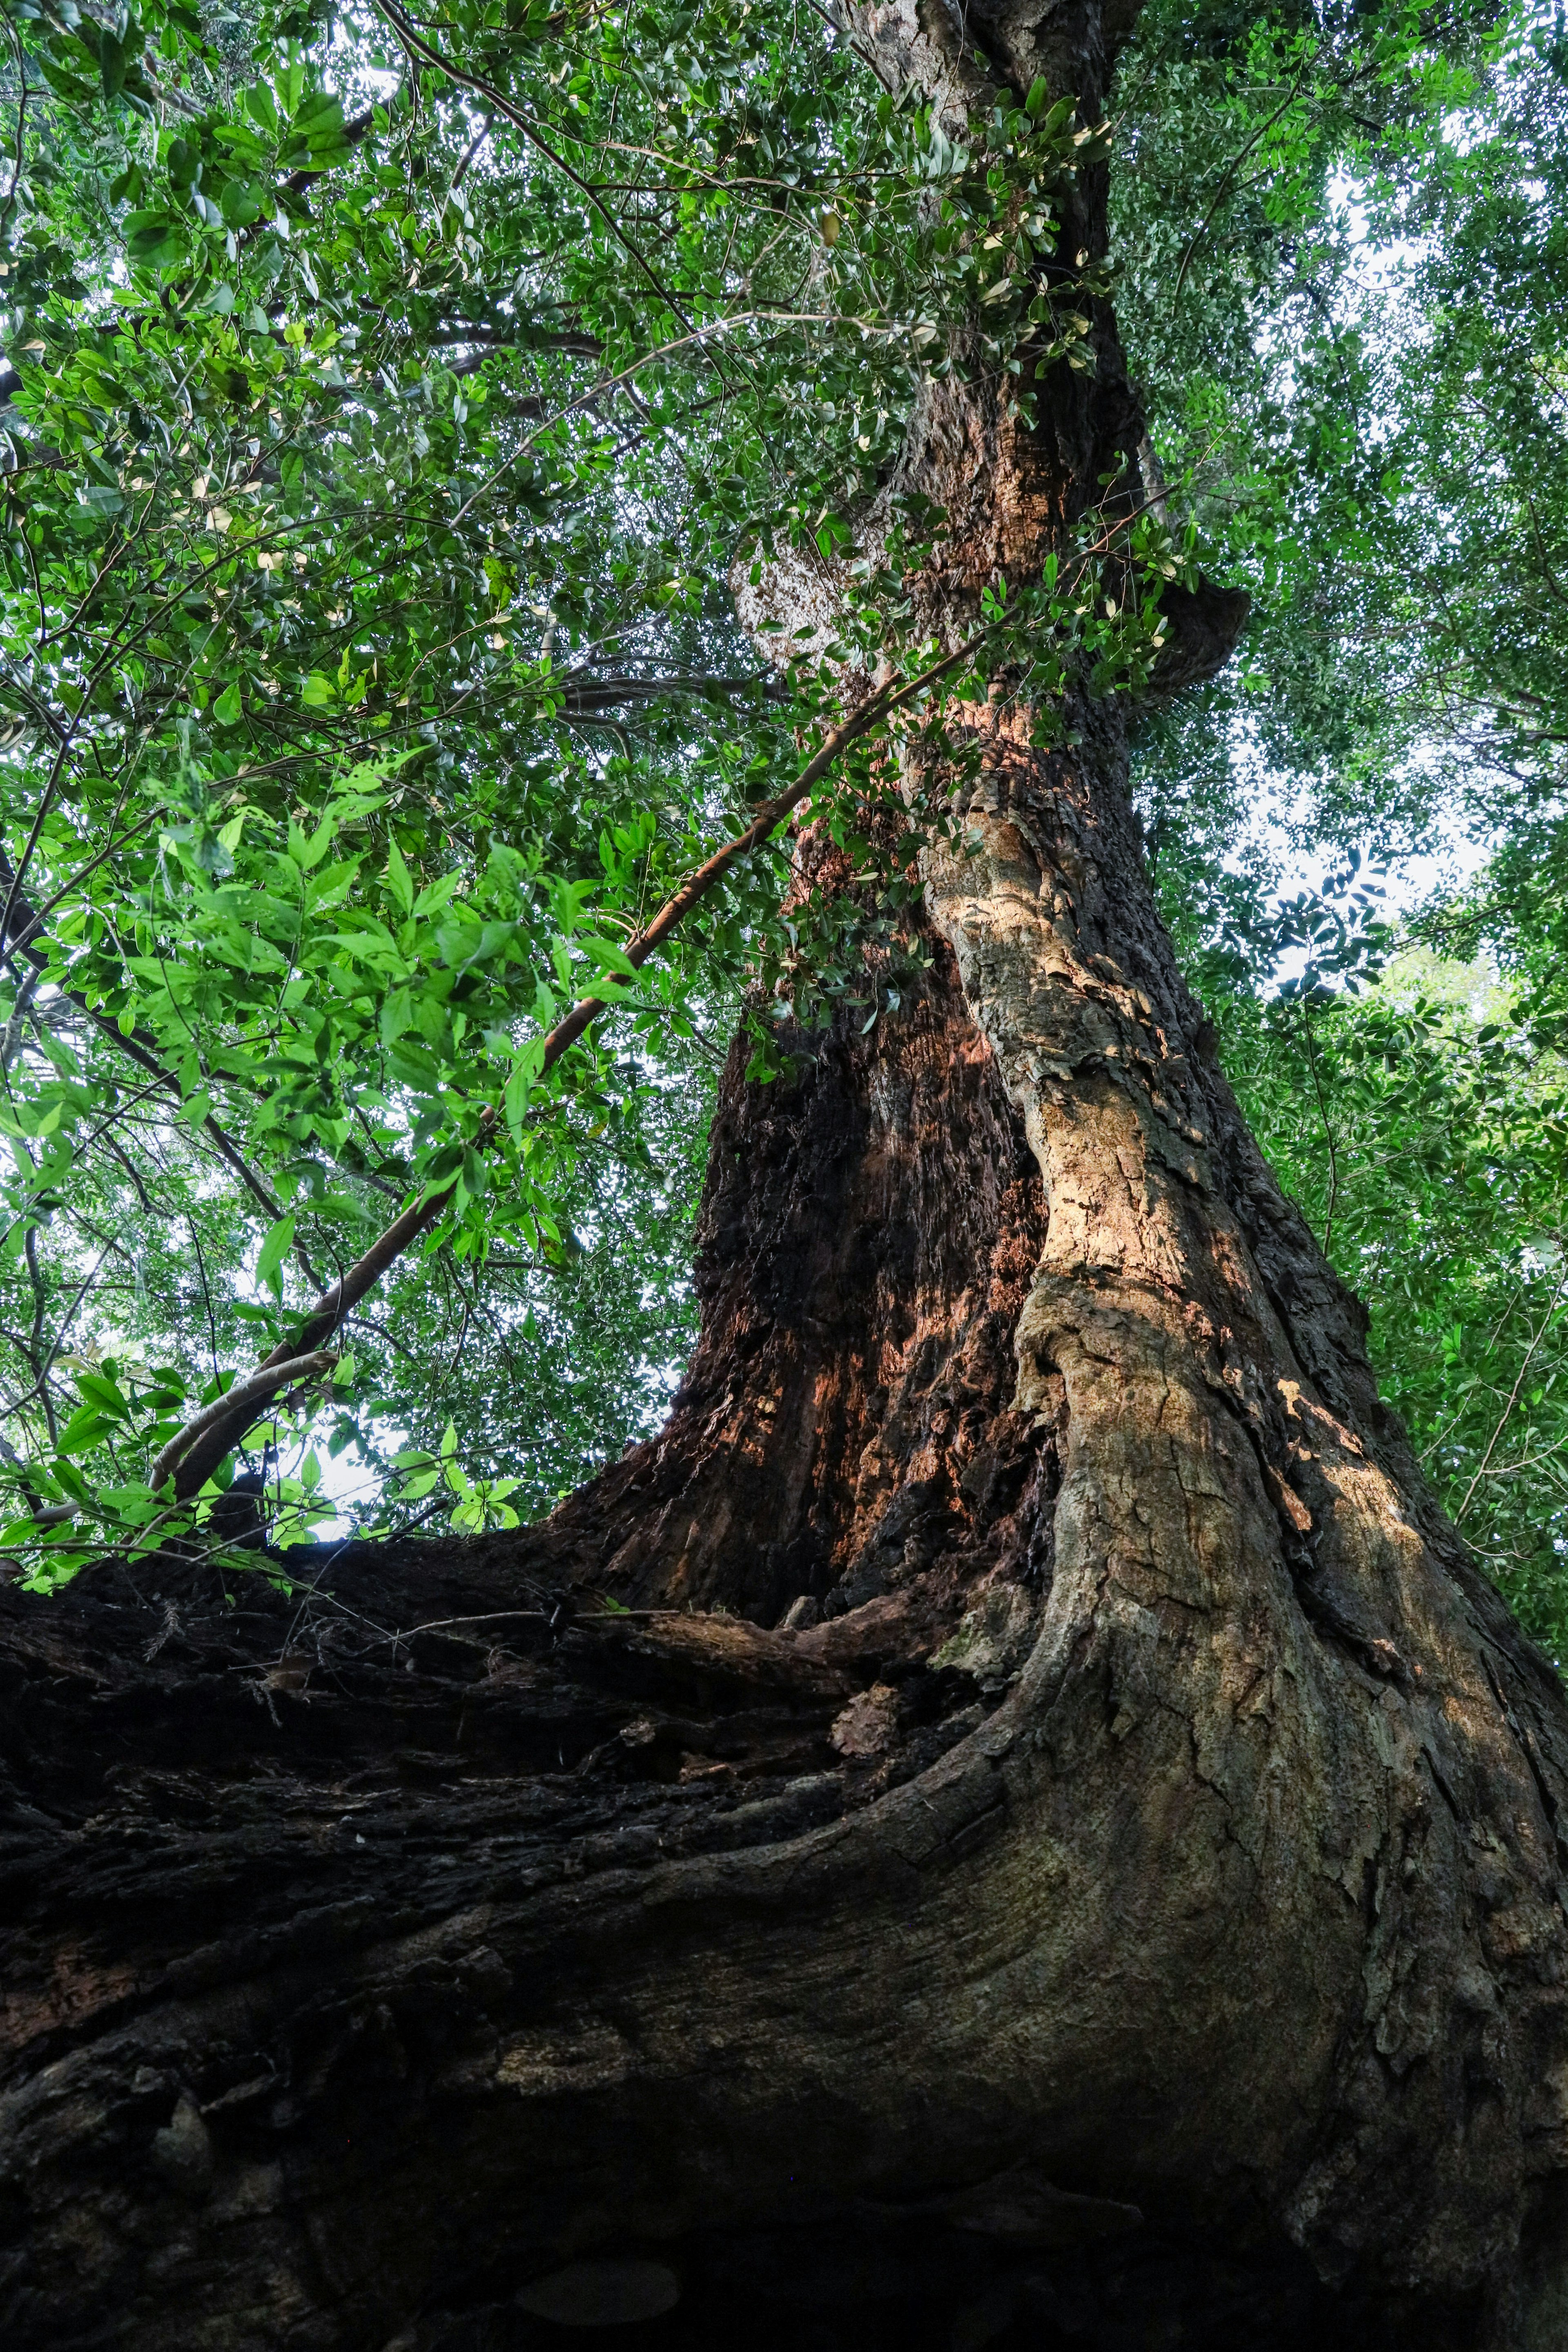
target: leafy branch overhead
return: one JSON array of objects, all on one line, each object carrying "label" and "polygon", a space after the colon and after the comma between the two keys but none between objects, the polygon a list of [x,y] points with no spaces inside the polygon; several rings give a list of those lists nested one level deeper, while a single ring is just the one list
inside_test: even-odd
[{"label": "leafy branch overhead", "polygon": [[[55,1576],[128,1519],[168,1532],[163,1478],[215,1452],[175,1444],[181,1412],[233,1444],[247,1416],[211,1412],[248,1356],[301,1358],[296,1282],[358,1307],[347,1268],[434,1248],[433,1287],[467,1294],[452,1371],[482,1318],[504,1349],[540,1320],[493,1300],[572,1272],[574,1200],[647,1181],[650,1129],[675,1112],[712,1023],[777,929],[782,866],[756,803],[792,804],[799,732],[888,701],[846,685],[845,658],[931,666],[897,607],[911,526],[843,627],[857,644],[765,677],[734,634],[725,574],[747,544],[832,542],[893,448],[910,396],[981,298],[994,354],[1073,354],[1082,321],[1030,266],[1052,244],[1051,198],[1093,151],[1064,103],[999,110],[991,154],[971,154],[878,89],[839,45],[809,106],[745,9],[704,21],[700,48],[654,53],[631,25],[540,19],[489,43],[367,16],[336,49],[265,23],[242,59],[177,12],[106,29],[58,11],[17,20],[19,178],[5,278],[14,309],[6,640],[0,689],[25,731],[2,920],[19,975],[3,1116],[16,1167],[5,1248],[45,1285],[129,1181],[143,1215],[173,1199],[204,1241],[202,1318],[163,1318],[154,1379],[131,1379],[116,1429],[55,1412],[75,1349],[34,1364],[13,1547],[47,1513]],[[405,1305],[361,1373],[334,1376],[335,1440],[382,1464],[415,1414],[394,1391]],[[648,918],[693,873],[700,919],[631,987]],[[1104,659],[1135,658],[1147,602],[1134,589],[1125,613],[1091,623]],[[557,1034],[571,1004],[613,997],[614,1043]],[[849,836],[870,777],[864,757],[837,778],[828,819]],[[78,1307],[79,1342],[104,1325],[104,1285]],[[1170,535],[1150,521],[1125,552],[1141,561]],[[711,860],[727,830],[763,856]],[[663,1317],[647,1301],[645,1347],[663,1348]],[[1026,624],[998,612],[994,653]]]}]

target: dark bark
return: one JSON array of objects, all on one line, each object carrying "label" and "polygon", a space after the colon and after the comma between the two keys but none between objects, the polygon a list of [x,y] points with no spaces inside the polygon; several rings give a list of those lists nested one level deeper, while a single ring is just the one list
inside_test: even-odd
[{"label": "dark bark", "polygon": [[[49,1604],[0,1594],[6,1811],[0,2201],[6,2344],[384,2352],[564,2342],[562,2315],[616,2315],[626,2346],[1235,2347],[1397,2346],[1544,2352],[1568,2339],[1568,1927],[1563,1911],[1568,1724],[1562,1693],[1436,1510],[1367,1370],[1363,1320],[1248,1137],[1155,913],[1125,784],[1124,711],[1082,699],[1057,753],[1005,702],[952,717],[973,767],[908,768],[911,793],[963,783],[969,856],[927,861],[925,986],[867,1033],[847,1009],[771,1088],[726,1074],[700,1231],[701,1341],[667,1429],[521,1536],[323,1554],[304,1602],[249,1580],[230,1609],[164,1570],[154,1595],[105,1567]],[[1139,425],[1108,318],[1094,385],[1063,378],[1030,434],[979,383],[931,394],[908,463],[955,494],[949,547],[921,593],[951,635],[995,567],[1025,578]],[[862,29],[961,107],[970,70],[958,42],[889,11]],[[1238,614],[1202,595],[1178,632],[1189,673],[1222,658]],[[1078,73],[1103,68],[1098,17],[1045,19]],[[1035,30],[995,17],[984,70],[1025,74]]]}]

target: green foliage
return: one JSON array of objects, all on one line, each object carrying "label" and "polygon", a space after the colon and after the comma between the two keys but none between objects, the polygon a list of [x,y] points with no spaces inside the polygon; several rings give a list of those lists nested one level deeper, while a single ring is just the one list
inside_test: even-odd
[{"label": "green foliage", "polygon": [[[834,551],[892,466],[921,382],[979,362],[1032,395],[1026,338],[1080,366],[1093,298],[1112,291],[1171,492],[1131,529],[1110,614],[1081,567],[989,614],[975,669],[1009,660],[1046,715],[1069,661],[1120,687],[1147,675],[1162,585],[1192,561],[1255,592],[1248,642],[1228,677],[1141,726],[1139,782],[1157,882],[1265,1146],[1371,1313],[1384,1383],[1477,1551],[1561,1652],[1563,1032],[1568,859],[1560,805],[1568,596],[1563,45],[1539,15],[1288,10],[1151,0],[1112,97],[1116,238],[1108,266],[1052,254],[1064,189],[1103,145],[1037,89],[961,150],[826,30],[738,0],[606,14],[460,0],[437,23],[379,9],[86,12],[13,0],[0,106],[0,326],[8,363],[0,549],[0,708],[9,714],[0,906],[16,947],[0,978],[4,1550],[46,1584],[113,1538],[153,1542],[173,1523],[150,1468],[179,1424],[273,1344],[405,1202],[450,1191],[442,1218],[358,1312],[332,1368],[259,1411],[281,1537],[308,1534],[348,1491],[365,1525],[511,1525],[656,1423],[690,1340],[689,1232],[720,1053],[751,972],[809,1017],[879,964],[872,1022],[911,978],[910,830],[879,824],[874,746],[858,746],[824,806],[859,887],[780,911],[780,850],[739,862],[659,958],[633,974],[625,948],[668,891],[793,775],[844,660],[921,667],[903,574],[940,520],[908,499],[837,641],[764,675],[732,620],[731,585],[760,552]],[[1489,866],[1424,919],[1428,958],[1395,957],[1348,853],[1427,850],[1467,825],[1489,844]],[[542,1034],[588,990],[613,1011],[548,1072]],[[1274,907],[1285,860],[1343,854],[1341,885]],[[780,1067],[759,1019],[751,1074]]]},{"label": "green foliage", "polygon": [[[1254,589],[1253,625],[1234,673],[1142,730],[1139,779],[1157,883],[1247,1111],[1288,1188],[1368,1309],[1379,1379],[1448,1508],[1542,1642],[1568,1657],[1563,1237],[1568,1210],[1561,949],[1568,940],[1563,755],[1568,738],[1568,448],[1563,340],[1568,103],[1561,21],[1540,13],[1258,20],[1244,39],[1201,10],[1155,5],[1122,71],[1122,140],[1141,164],[1120,177],[1121,318],[1168,464],[1186,469],[1213,569]],[[1443,882],[1392,948],[1349,866],[1285,909],[1271,903],[1285,867],[1339,851],[1444,855],[1467,835],[1484,846],[1480,875],[1459,897]]]},{"label": "green foliage", "polygon": [[1561,1564],[1568,1536],[1568,1322],[1563,1243],[1564,1176],[1568,1171],[1568,1067],[1521,1015],[1517,996],[1479,971],[1406,948],[1358,999],[1310,975],[1272,998],[1216,991],[1226,1064],[1261,1143],[1340,1269],[1373,1309],[1373,1353],[1385,1399],[1401,1416],[1443,1502],[1538,1639],[1557,1657],[1568,1656],[1568,1591]]},{"label": "green foliage", "polygon": [[[1183,745],[1206,728],[1208,784],[1244,823],[1266,775],[1297,835],[1398,853],[1430,848],[1456,828],[1511,826],[1555,790],[1568,717],[1563,696],[1568,468],[1562,322],[1567,293],[1568,94],[1561,24],[1536,12],[1456,12],[1437,26],[1395,12],[1301,31],[1264,17],[1242,41],[1194,42],[1191,11],[1158,1],[1140,20],[1140,51],[1124,64],[1121,143],[1138,161],[1119,177],[1119,312],[1168,468],[1190,472],[1194,511],[1218,576],[1251,586],[1255,610],[1241,663],[1173,728]],[[1184,766],[1191,752],[1166,741],[1155,756]]]},{"label": "green foliage", "polygon": [[[109,1536],[168,1532],[173,1500],[148,1486],[160,1449],[411,1201],[442,1200],[439,1223],[362,1311],[331,1374],[259,1407],[250,1443],[296,1459],[283,1531],[307,1533],[352,1475],[376,1526],[428,1505],[407,1474],[451,1425],[468,1467],[439,1473],[458,1523],[537,1508],[655,1418],[689,1335],[684,1250],[714,1062],[748,970],[785,974],[806,1010],[847,983],[863,915],[815,905],[780,925],[781,851],[741,860],[658,958],[635,970],[626,946],[678,883],[793,775],[845,659],[921,668],[903,576],[938,518],[907,499],[837,639],[764,675],[732,620],[731,569],[786,544],[829,550],[896,452],[919,383],[979,355],[1031,396],[1021,351],[1081,366],[1089,298],[1070,272],[1040,278],[1065,189],[1101,150],[1066,104],[1006,106],[963,148],[826,36],[809,58],[746,0],[613,16],[461,5],[435,30],[387,6],[344,16],[267,7],[240,23],[151,5],[114,22],[25,0],[12,14],[15,183],[0,214],[0,325],[12,368],[0,558],[0,706],[13,714],[0,922],[20,942],[5,976],[0,1327],[9,1353],[10,1549],[47,1580]],[[1047,701],[1071,657],[1110,682],[1143,674],[1159,631],[1154,594],[1189,551],[1152,513],[1123,531],[1115,599],[1079,563],[1010,608],[993,598],[976,665],[1020,657]],[[876,785],[869,741],[843,762],[818,803],[858,858]],[[896,941],[910,891],[870,861],[860,899]],[[612,1013],[549,1067],[543,1036],[585,994]],[[122,1410],[72,1411],[70,1380],[120,1379]],[[762,1024],[752,1066],[778,1066]]]}]

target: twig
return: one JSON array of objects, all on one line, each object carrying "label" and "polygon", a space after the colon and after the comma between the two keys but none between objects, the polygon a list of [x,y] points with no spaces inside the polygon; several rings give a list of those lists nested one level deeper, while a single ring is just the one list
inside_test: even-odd
[{"label": "twig", "polygon": [[1330,1256],[1333,1219],[1336,1206],[1339,1179],[1337,1157],[1333,1134],[1323,1094],[1312,1037],[1310,1014],[1303,1007],[1302,1023],[1310,1069],[1324,1129],[1331,1172],[1330,1192],[1326,1210],[1322,1251],[1325,1260]]},{"label": "twig", "polygon": [[[500,1622],[553,1622],[560,1611],[542,1608],[512,1610],[431,1621],[382,1637],[383,1641],[396,1645],[427,1633],[454,1627]],[[626,1609],[618,1608],[595,1611],[581,1617],[574,1616],[569,1621],[573,1625],[614,1623],[629,1620],[643,1620],[679,1613],[668,1609]]]},{"label": "twig", "polygon": [[1298,94],[1312,58],[1309,57],[1284,100],[1225,168],[1213,202],[1184,253],[1172,295],[1172,305],[1179,299],[1189,267],[1198,247],[1216,214],[1235,173],[1288,109]]},{"label": "twig", "polygon": [[214,1380],[221,1377],[218,1357],[216,1318],[205,1265],[205,1259],[196,1222],[193,1214],[187,1211],[186,1221],[191,1233],[208,1326]]},{"label": "twig", "polygon": [[603,219],[611,235],[637,264],[656,294],[686,328],[691,324],[670,292],[663,285],[637,245],[629,238],[593,187],[547,142],[536,125],[488,80],[454,64],[443,52],[424,38],[393,0],[375,0],[375,5],[410,52],[458,85],[475,91],[522,133],[525,139],[574,185]]},{"label": "twig", "polygon": [[464,152],[456,169],[448,193],[455,194],[459,187],[476,154],[489,134],[494,117],[488,116]]},{"label": "twig", "polygon": [[[92,1266],[79,1286],[62,1319],[57,1335],[37,1373],[34,1387],[5,1409],[5,1418],[10,1418],[43,1391],[50,1371],[79,1307],[106,1258],[116,1245],[112,1240],[106,1244]],[[35,1228],[29,1227],[27,1238],[31,1241]]]},{"label": "twig", "polygon": [[1494,1451],[1513,1408],[1530,1364],[1556,1309],[1568,1278],[1568,1258],[1564,1258],[1563,1266],[1547,1309],[1524,1357],[1518,1374],[1479,1468],[1472,1477],[1463,1500],[1454,1516],[1456,1526],[1463,1519],[1481,1476],[1486,1473]]},{"label": "twig", "polygon": [[19,87],[16,150],[12,178],[0,215],[0,238],[4,237],[8,228],[11,213],[18,192],[25,164],[25,129],[29,94],[25,53],[14,26],[8,17],[7,28],[15,51],[18,68]]}]

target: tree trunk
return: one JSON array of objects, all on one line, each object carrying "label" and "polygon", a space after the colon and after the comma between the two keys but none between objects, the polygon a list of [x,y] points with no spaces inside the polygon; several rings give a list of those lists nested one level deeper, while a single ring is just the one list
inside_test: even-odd
[{"label": "tree trunk", "polygon": [[[1124,710],[1083,698],[1056,753],[1006,702],[961,714],[970,855],[929,862],[919,1001],[796,1040],[797,1076],[750,1087],[730,1060],[699,1237],[702,1336],[668,1427],[523,1535],[325,1553],[307,1602],[250,1589],[230,1608],[100,1569],[50,1603],[0,1594],[7,1800],[0,2221],[7,2346],[407,2352],[566,2342],[565,2326],[616,2321],[622,2345],[941,2347],[1398,2345],[1546,2352],[1568,2340],[1567,1717],[1561,1691],[1437,1513],[1367,1370],[1363,1321],[1250,1140],[1153,908],[1125,785]],[[930,394],[905,461],[952,519],[930,617],[951,633],[994,571],[1026,578],[1139,426],[1109,316],[1099,316],[1097,377],[1050,381],[1033,432],[961,384]],[[1105,26],[1082,6],[1029,26],[986,19],[986,70],[1100,97]],[[986,91],[942,17],[884,10],[860,27],[955,121]],[[1224,657],[1239,615],[1213,595],[1174,613],[1177,658],[1194,673]],[[779,570],[756,593],[803,612],[823,590]],[[1101,233],[1094,186],[1068,237]]]}]

